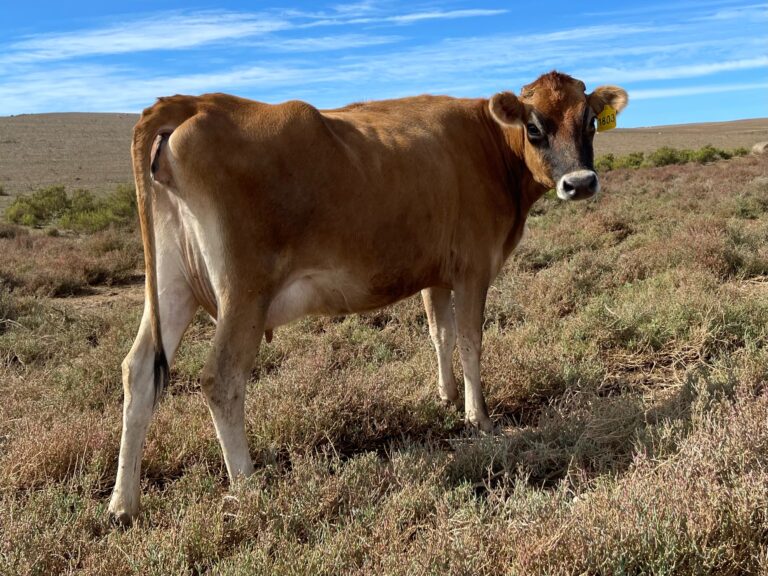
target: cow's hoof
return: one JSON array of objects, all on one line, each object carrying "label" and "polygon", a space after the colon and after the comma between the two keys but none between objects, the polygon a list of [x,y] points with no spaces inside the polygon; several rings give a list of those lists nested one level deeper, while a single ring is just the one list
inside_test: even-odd
[{"label": "cow's hoof", "polygon": [[109,518],[111,523],[116,526],[127,527],[131,525],[138,512],[138,506],[134,504],[135,500],[125,499],[125,493],[113,492],[108,509]]},{"label": "cow's hoof", "polygon": [[447,398],[441,398],[440,402],[442,406],[448,409],[454,408],[458,411],[462,410],[463,406],[458,397],[452,400]]},{"label": "cow's hoof", "polygon": [[125,511],[120,511],[114,512],[110,510],[109,513],[109,517],[110,523],[114,526],[122,528],[126,528],[131,526],[133,521],[133,516]]},{"label": "cow's hoof", "polygon": [[480,431],[491,435],[494,431],[494,426],[491,420],[486,416],[482,417],[471,418],[469,417],[465,418],[465,422],[467,426],[470,426]]}]

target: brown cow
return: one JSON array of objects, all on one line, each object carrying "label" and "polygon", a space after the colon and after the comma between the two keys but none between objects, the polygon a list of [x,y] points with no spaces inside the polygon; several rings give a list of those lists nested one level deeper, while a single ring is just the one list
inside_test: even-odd
[{"label": "brown cow", "polygon": [[244,387],[264,333],[308,314],[348,314],[385,306],[421,290],[437,355],[440,398],[458,405],[459,394],[450,361],[457,337],[464,376],[465,421],[485,431],[492,430],[480,383],[480,354],[484,306],[488,287],[521,237],[530,206],[552,186],[561,199],[591,198],[600,188],[592,165],[595,116],[607,104],[620,111],[628,101],[624,89],[605,85],[586,95],[583,82],[553,71],[523,88],[519,98],[509,91],[496,94],[489,100],[428,96],[364,103],[324,112],[298,101],[269,105],[222,94],[165,97],[144,111],[135,129],[132,151],[146,263],[146,305],[137,337],[123,364],[124,418],[117,478],[109,509],[119,521],[127,522],[138,512],[141,452],[154,406],[167,379],[169,367],[185,330],[200,305],[218,321],[213,346],[200,378],[231,481],[254,472],[244,428]]}]

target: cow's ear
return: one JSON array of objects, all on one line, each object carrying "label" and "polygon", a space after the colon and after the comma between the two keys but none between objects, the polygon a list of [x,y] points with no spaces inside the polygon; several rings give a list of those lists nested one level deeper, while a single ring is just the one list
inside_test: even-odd
[{"label": "cow's ear", "polygon": [[624,109],[628,103],[628,95],[626,91],[618,86],[607,85],[596,88],[588,97],[589,104],[596,114],[601,113],[606,105],[611,106],[617,113]]},{"label": "cow's ear", "polygon": [[505,91],[496,94],[492,96],[489,102],[489,109],[494,119],[502,125],[507,126],[520,125],[523,121],[525,110],[524,106],[519,100],[514,93]]}]

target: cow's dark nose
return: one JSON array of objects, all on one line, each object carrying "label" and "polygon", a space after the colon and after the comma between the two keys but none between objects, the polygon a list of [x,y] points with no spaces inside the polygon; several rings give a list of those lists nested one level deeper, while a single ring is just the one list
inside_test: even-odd
[{"label": "cow's dark nose", "polygon": [[590,198],[599,191],[599,181],[595,172],[590,170],[579,170],[567,174],[562,177],[558,183],[557,188],[557,193],[560,198],[564,200],[576,200]]}]

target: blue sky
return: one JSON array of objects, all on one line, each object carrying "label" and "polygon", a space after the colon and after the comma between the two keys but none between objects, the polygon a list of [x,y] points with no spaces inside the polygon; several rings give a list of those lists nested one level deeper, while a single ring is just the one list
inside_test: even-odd
[{"label": "blue sky", "polygon": [[356,101],[428,93],[486,97],[504,88],[517,92],[522,85],[555,68],[584,80],[589,88],[606,83],[618,84],[629,90],[631,103],[619,122],[624,127],[768,117],[768,4],[723,0],[580,3],[558,0],[517,3],[494,0],[433,2],[427,1],[366,0],[354,2],[164,2],[159,0],[39,2],[4,2],[0,12],[0,115],[68,111],[137,112],[164,94],[224,91],[268,102],[299,98],[325,108]]}]

